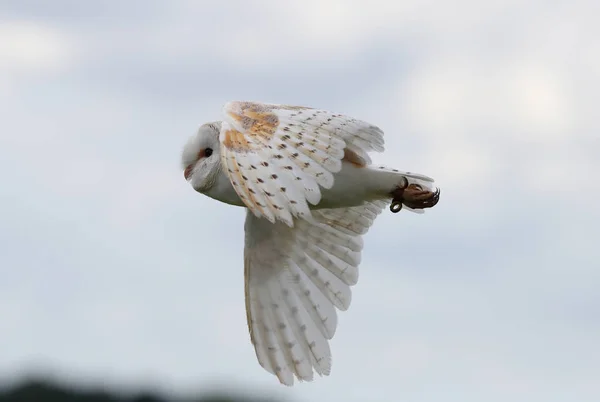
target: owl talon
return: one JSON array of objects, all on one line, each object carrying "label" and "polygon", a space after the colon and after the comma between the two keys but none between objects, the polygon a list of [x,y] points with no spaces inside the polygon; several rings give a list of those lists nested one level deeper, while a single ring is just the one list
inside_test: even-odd
[{"label": "owl talon", "polygon": [[405,187],[397,187],[391,194],[393,198],[390,207],[391,212],[396,213],[400,211],[403,205],[413,209],[421,209],[430,208],[434,206],[438,203],[441,190],[437,189],[433,192],[428,190],[423,190],[423,187],[417,184],[411,184]]},{"label": "owl talon", "polygon": [[402,202],[401,202],[394,200],[393,200],[391,205],[390,206],[390,210],[392,213],[396,213],[400,211],[402,208]]}]

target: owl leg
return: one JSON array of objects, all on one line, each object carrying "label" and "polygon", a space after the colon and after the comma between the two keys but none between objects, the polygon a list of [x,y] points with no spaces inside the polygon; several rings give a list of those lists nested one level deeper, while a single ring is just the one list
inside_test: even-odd
[{"label": "owl leg", "polygon": [[437,189],[433,192],[428,190],[424,190],[423,187],[417,184],[411,184],[403,187],[398,187],[389,194],[393,197],[390,207],[391,212],[396,213],[400,211],[404,205],[412,209],[421,209],[430,208],[434,206],[438,203],[441,190]]}]

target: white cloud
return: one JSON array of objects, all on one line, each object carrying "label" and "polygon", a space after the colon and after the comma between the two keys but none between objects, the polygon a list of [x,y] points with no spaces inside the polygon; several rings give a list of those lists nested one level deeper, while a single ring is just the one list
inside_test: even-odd
[{"label": "white cloud", "polygon": [[55,71],[71,62],[73,57],[71,45],[68,38],[59,31],[53,28],[28,21],[10,21],[0,25],[0,65],[2,70],[14,73],[25,71],[30,72],[36,72]]},{"label": "white cloud", "polygon": [[43,76],[61,71],[73,62],[73,49],[67,37],[55,29],[28,21],[10,21],[0,24],[0,102],[10,103],[17,87],[17,80],[21,80]]},{"label": "white cloud", "polygon": [[[512,140],[543,142],[560,142],[568,138],[575,129],[571,77],[558,71],[553,71],[551,67],[538,65],[535,61],[531,63],[522,63],[514,59],[503,62],[490,62],[467,51],[461,56],[455,55],[424,61],[419,67],[402,78],[400,97],[405,100],[408,109],[405,114],[413,128],[433,137],[432,141],[453,142],[456,136],[471,136],[475,130],[479,130],[478,136],[491,139],[500,130],[511,136]],[[518,50],[513,56],[518,58]]]},{"label": "white cloud", "polygon": [[570,78],[551,71],[548,67],[531,65],[524,65],[513,72],[514,77],[507,83],[508,92],[515,95],[513,99],[507,97],[509,102],[513,104],[514,112],[514,118],[525,132],[534,137],[538,142],[555,142],[568,137],[572,137],[575,127],[574,105],[571,93],[568,89],[570,85]]}]

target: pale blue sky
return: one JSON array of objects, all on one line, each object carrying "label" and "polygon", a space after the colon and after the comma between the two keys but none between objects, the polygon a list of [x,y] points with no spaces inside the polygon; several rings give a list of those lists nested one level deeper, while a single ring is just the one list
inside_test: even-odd
[{"label": "pale blue sky", "polygon": [[[600,401],[600,285],[599,210],[600,128],[596,110],[600,102],[600,6],[594,1],[333,1],[106,1],[102,2],[10,0],[0,4],[0,220],[0,374],[4,377],[41,367],[69,378],[132,387],[147,383],[162,389],[192,390],[216,384],[280,396],[292,401]],[[202,123],[219,119],[222,104],[229,100],[252,100],[313,106],[349,114],[380,126],[386,133],[386,153],[373,155],[374,162],[431,175],[442,189],[441,203],[424,215],[382,213],[366,237],[359,283],[354,288],[351,309],[340,314],[338,331],[332,342],[333,374],[286,389],[258,365],[246,328],[243,294],[243,210],[218,203],[194,192],[184,180],[178,162],[184,142]]]}]

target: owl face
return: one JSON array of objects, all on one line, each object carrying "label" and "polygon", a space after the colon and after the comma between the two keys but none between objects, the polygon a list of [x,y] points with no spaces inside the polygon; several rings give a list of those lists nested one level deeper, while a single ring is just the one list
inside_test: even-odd
[{"label": "owl face", "polygon": [[192,186],[197,192],[204,192],[211,188],[220,170],[220,158],[219,154],[220,150],[219,137],[221,122],[212,122],[201,125],[196,135],[190,138],[184,148],[182,154],[182,167],[184,171],[184,177]]}]

